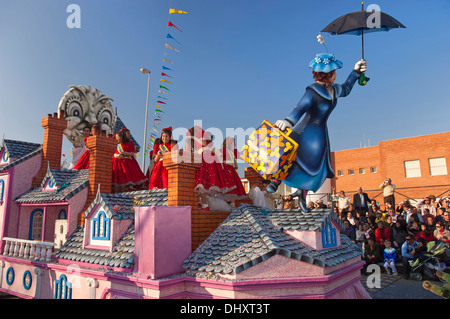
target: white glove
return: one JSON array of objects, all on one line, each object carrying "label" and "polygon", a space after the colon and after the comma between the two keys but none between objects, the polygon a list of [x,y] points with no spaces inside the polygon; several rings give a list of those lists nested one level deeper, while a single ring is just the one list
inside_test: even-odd
[{"label": "white glove", "polygon": [[362,59],[356,63],[354,69],[356,71],[361,74],[364,74],[367,70],[367,61],[363,59]]},{"label": "white glove", "polygon": [[285,120],[279,120],[275,122],[275,127],[279,128],[281,131],[285,131],[287,127],[288,128],[292,128],[292,127],[291,123]]}]

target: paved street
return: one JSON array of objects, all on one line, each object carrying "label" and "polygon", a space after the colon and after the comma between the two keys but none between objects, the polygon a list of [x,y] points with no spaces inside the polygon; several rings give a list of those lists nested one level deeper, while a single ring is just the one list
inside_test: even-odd
[{"label": "paved street", "polygon": [[[418,281],[410,279],[405,280],[401,274],[397,276],[388,275],[382,272],[381,277],[381,288],[369,288],[367,285],[367,276],[363,276],[362,281],[361,281],[363,285],[372,297],[374,299],[443,299],[436,295],[425,289],[424,289],[422,285],[423,281]],[[438,281],[432,281],[439,285],[443,285]]]}]

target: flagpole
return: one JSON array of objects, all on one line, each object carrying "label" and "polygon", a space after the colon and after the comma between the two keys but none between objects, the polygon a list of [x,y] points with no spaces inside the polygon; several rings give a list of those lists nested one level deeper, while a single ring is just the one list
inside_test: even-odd
[{"label": "flagpole", "polygon": [[147,96],[146,101],[146,111],[145,118],[144,137],[144,144],[142,148],[143,149],[142,164],[142,170],[144,174],[146,173],[145,168],[146,155],[147,141],[147,130],[148,110],[149,95],[150,77],[150,73],[151,73],[148,69],[142,68],[139,70],[144,74],[148,74]]}]

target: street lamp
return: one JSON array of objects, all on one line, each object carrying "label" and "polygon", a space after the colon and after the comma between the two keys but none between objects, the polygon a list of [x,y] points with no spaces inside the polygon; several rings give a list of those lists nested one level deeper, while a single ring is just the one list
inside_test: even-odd
[{"label": "street lamp", "polygon": [[141,67],[140,72],[144,74],[148,74],[148,83],[147,90],[146,109],[145,119],[144,138],[143,152],[142,161],[142,169],[145,175],[145,162],[146,158],[145,154],[147,145],[147,130],[148,110],[149,91],[150,79],[150,70]]}]

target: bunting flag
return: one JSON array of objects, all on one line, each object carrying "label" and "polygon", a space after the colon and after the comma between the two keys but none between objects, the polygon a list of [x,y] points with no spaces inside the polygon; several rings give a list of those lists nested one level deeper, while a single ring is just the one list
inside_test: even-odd
[{"label": "bunting flag", "polygon": [[184,32],[181,30],[171,22],[169,20],[168,25],[169,27],[173,27],[180,31],[180,32]]},{"label": "bunting flag", "polygon": [[172,8],[169,9],[169,14],[177,13],[182,14],[187,14],[187,12],[181,10],[177,10]]},{"label": "bunting flag", "polygon": [[163,62],[171,63],[169,64],[175,64],[175,63],[165,58],[164,57]]},{"label": "bunting flag", "polygon": [[165,48],[169,49],[174,50],[174,51],[179,53],[180,51],[177,49],[166,43],[165,46]]},{"label": "bunting flag", "polygon": [[178,43],[179,45],[180,43],[174,38],[173,37],[173,36],[168,33],[166,37],[169,39],[171,39]]},{"label": "bunting flag", "polygon": [[[178,30],[179,32],[183,32],[180,28],[173,23],[173,19],[168,19],[166,37],[166,42],[164,45],[163,62],[157,101],[155,108],[154,117],[150,137],[150,141],[146,147],[146,154],[153,150],[153,146],[158,136],[159,128],[163,120],[162,115],[166,113],[164,109],[168,104],[168,98],[164,96],[170,95],[171,89],[164,85],[173,85],[172,80],[167,80],[173,78],[173,66],[175,66],[175,62],[173,60],[174,52],[180,53],[179,49],[173,46],[173,44],[182,45],[171,33],[172,28]],[[169,10],[169,14],[186,14],[188,12],[171,8]],[[166,66],[170,63],[171,67]]]}]

